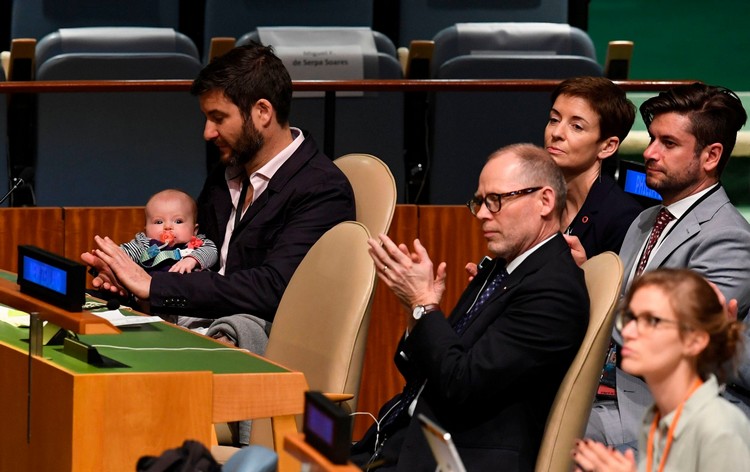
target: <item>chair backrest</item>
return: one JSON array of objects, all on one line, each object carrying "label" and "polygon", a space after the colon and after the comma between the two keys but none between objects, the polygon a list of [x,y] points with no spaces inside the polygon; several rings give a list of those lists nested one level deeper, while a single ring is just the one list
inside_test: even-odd
[{"label": "chair backrest", "polygon": [[[429,121],[431,125],[430,139],[432,152],[428,170],[429,204],[462,204],[475,189],[481,169],[489,154],[505,145],[520,142],[529,142],[542,145],[545,124],[549,117],[550,103],[548,91],[512,91],[495,90],[488,92],[437,92],[432,96]],[[549,40],[539,40],[531,49],[523,51],[519,44],[514,45],[515,51],[488,50],[499,42],[499,38],[529,35],[523,33],[508,35],[505,28],[489,27],[451,29],[451,33],[457,33],[458,43],[463,44],[465,35],[471,47],[457,46],[453,40],[435,43],[435,56],[447,59],[436,68],[435,79],[564,79],[577,76],[602,76],[602,67],[591,57],[584,55],[569,55],[577,48],[572,48],[570,37],[566,32],[572,29],[566,25],[550,25],[553,35],[544,28],[540,30],[530,23],[530,28]],[[439,51],[444,46],[451,51]],[[561,50],[559,54],[552,49]]]},{"label": "chair backrest", "polygon": [[[90,57],[96,54],[110,55],[115,54],[165,54],[171,56],[183,54],[200,61],[198,51],[196,46],[189,37],[171,28],[143,27],[83,27],[79,28],[63,28],[50,33],[38,41],[36,48],[36,63],[38,69],[55,57],[58,59],[74,57],[77,55]],[[143,74],[137,70],[131,74]],[[131,61],[136,65],[137,61]]]},{"label": "chair backrest", "polygon": [[373,0],[316,0],[312,3],[308,0],[285,0],[283,4],[261,0],[206,0],[204,22],[204,51],[208,51],[211,38],[218,37],[231,37],[238,38],[247,32],[265,26],[372,26],[373,14]]},{"label": "chair backrest", "polygon": [[583,56],[596,61],[596,52],[593,42],[586,32],[578,28],[565,24],[534,22],[498,22],[494,23],[457,23],[438,32],[433,39],[435,47],[432,59],[432,74],[437,76],[437,71],[451,59],[462,56],[520,54]]},{"label": "chair backrest", "polygon": [[[370,317],[370,310],[375,284],[375,267],[368,253],[366,240],[371,236],[364,224],[350,221],[338,224],[323,235],[311,248],[294,273],[283,295],[276,313],[264,356],[288,368],[303,372],[310,389],[335,394],[353,394],[354,398],[346,403],[355,412],[359,389]],[[251,436],[251,444],[270,445],[268,430],[262,429],[260,420],[253,420]]]},{"label": "chair backrest", "polygon": [[412,40],[429,40],[440,30],[458,22],[484,22],[488,21],[517,22],[541,22],[568,23],[568,0],[524,0],[502,1],[468,0],[409,0],[400,2],[400,20],[399,45],[408,46]]},{"label": "chair backrest", "polygon": [[[206,146],[202,137],[203,121],[196,98],[185,92],[89,92],[40,94],[37,100],[37,153],[35,165],[35,192],[37,205],[98,206],[143,205],[151,194],[168,187],[180,188],[193,196],[198,195],[206,175]],[[46,58],[37,62],[37,80],[176,79],[194,79],[202,66],[195,46],[189,38],[170,28],[70,28],[50,35],[39,41],[39,51]]]},{"label": "chair backrest", "polygon": [[[404,158],[404,92],[368,92],[361,94],[336,93],[333,143],[332,157],[352,153],[369,153],[377,156],[387,164],[393,175],[399,190],[398,201],[402,204],[406,180],[406,166]],[[323,139],[331,130],[325,129],[325,102],[322,96],[301,96],[295,92],[291,108],[290,125],[308,130],[328,151],[328,143]],[[379,32],[371,30],[376,51],[374,55],[364,55],[363,79],[403,79],[402,68],[397,58],[395,46],[386,36]],[[311,28],[329,33],[330,46],[347,46],[346,40],[336,33],[337,28]],[[237,45],[247,44],[250,40],[259,41],[260,37],[257,31],[251,31],[237,40]],[[309,79],[337,79],[330,76],[314,76]],[[293,68],[289,67],[293,80],[297,80]],[[339,77],[346,80],[351,77]]]},{"label": "chair backrest", "polygon": [[71,1],[49,0],[16,0],[12,2],[11,25],[11,38],[32,38],[39,39],[60,28],[96,26],[143,26],[179,28],[179,0],[129,0],[125,2],[110,2],[98,0],[79,0]]},{"label": "chair backrest", "polygon": [[355,197],[357,221],[365,225],[370,233],[374,237],[381,233],[387,233],[390,226],[395,209],[397,194],[395,181],[391,172],[387,165],[377,157],[367,154],[348,154],[333,160],[334,164],[346,175],[353,189]]},{"label": "chair backrest", "polygon": [[590,318],[586,334],[577,354],[559,388],[548,417],[542,442],[535,469],[538,472],[566,472],[571,470],[572,462],[570,455],[575,439],[582,437],[586,426],[611,336],[615,313],[623,277],[623,265],[618,255],[612,252],[604,252],[586,261],[582,266],[590,299]]}]

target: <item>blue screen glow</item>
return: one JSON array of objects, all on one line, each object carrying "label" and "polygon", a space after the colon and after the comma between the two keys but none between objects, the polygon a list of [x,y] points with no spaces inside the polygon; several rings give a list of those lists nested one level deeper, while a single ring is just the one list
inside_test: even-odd
[{"label": "blue screen glow", "polygon": [[67,290],[67,274],[65,270],[57,268],[45,263],[39,261],[28,256],[23,256],[23,279],[64,295]]},{"label": "blue screen glow", "polygon": [[308,410],[308,417],[307,426],[319,437],[324,440],[327,444],[332,445],[333,443],[334,425],[333,420],[312,405],[308,404],[307,406]]},{"label": "blue screen glow", "polygon": [[661,201],[662,197],[655,191],[647,187],[646,182],[646,177],[645,173],[632,170],[626,170],[626,175],[624,189],[626,192],[655,199]]}]

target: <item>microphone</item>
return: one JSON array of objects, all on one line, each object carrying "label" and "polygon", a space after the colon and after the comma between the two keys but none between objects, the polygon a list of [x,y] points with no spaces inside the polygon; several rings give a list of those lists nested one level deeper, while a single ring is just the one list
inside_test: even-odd
[{"label": "microphone", "polygon": [[19,176],[13,179],[14,184],[10,189],[0,200],[0,205],[2,205],[11,195],[15,190],[29,181],[33,175],[33,170],[29,167],[25,167],[21,172]]},{"label": "microphone", "polygon": [[480,261],[478,265],[478,269],[483,269],[485,265],[493,261],[492,260],[490,257],[486,256],[485,255],[481,261]]},{"label": "microphone", "polygon": [[113,298],[106,301],[106,303],[94,302],[89,302],[85,303],[82,307],[83,310],[96,310],[105,308],[108,310],[116,310],[120,308],[121,304],[119,300],[115,298]]}]

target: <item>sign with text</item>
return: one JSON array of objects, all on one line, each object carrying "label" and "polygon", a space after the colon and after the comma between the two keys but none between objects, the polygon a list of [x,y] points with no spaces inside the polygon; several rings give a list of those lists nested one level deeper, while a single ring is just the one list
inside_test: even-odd
[{"label": "sign with text", "polygon": [[[262,27],[257,30],[262,44],[271,45],[288,70],[293,80],[362,80],[365,76],[365,61],[369,59],[377,65],[377,51],[371,28],[358,27]],[[322,97],[324,92],[295,92],[294,97]],[[336,96],[362,96],[363,92],[338,92]]]},{"label": "sign with text", "polygon": [[[364,67],[361,47],[354,45],[346,46],[324,46],[292,47],[280,46],[274,48],[277,54],[282,60],[294,80],[361,80],[364,76]],[[295,92],[294,97],[318,97],[323,96],[323,92]],[[336,96],[361,96],[363,92],[339,92]]]}]

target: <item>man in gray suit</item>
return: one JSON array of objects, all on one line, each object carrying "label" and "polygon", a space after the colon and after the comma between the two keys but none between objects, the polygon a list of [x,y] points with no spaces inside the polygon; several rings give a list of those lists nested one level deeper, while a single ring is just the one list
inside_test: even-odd
[{"label": "man in gray suit", "polygon": [[[736,134],[748,118],[738,97],[729,89],[696,83],[676,87],[648,100],[639,108],[652,140],[644,153],[648,187],[660,193],[663,199],[662,204],[643,211],[631,225],[625,237],[620,253],[625,268],[623,293],[634,278],[644,271],[661,267],[690,268],[702,274],[718,287],[727,300],[736,300],[739,316],[746,319],[750,304],[750,225],[730,202],[719,181],[736,141]],[[637,436],[645,410],[653,402],[644,382],[623,372],[618,368],[616,372],[616,398],[603,400],[598,398],[594,404],[586,433],[587,437],[621,448],[637,446]],[[726,397],[750,413],[744,397],[750,389],[750,350],[741,361],[740,375],[727,388]],[[568,240],[579,263],[586,258],[575,240]],[[616,331],[613,336],[617,345],[622,341]]]}]

